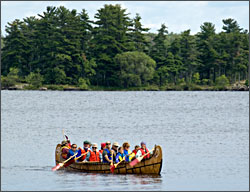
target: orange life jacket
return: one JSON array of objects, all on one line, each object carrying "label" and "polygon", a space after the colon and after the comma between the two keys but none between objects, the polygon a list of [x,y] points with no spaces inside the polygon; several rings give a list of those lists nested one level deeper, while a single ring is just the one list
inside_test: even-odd
[{"label": "orange life jacket", "polygon": [[89,161],[93,161],[91,162],[95,161],[100,162],[99,152],[96,152],[96,153],[92,151],[90,151],[90,156]]},{"label": "orange life jacket", "polygon": [[[83,154],[87,152],[87,150],[86,152],[84,148],[83,150],[80,146],[79,148],[81,149],[81,154]],[[84,155],[84,156],[79,159],[83,161],[84,160],[85,160],[87,154]],[[88,149],[88,151],[89,151],[89,150]]]},{"label": "orange life jacket", "polygon": [[[140,150],[143,156],[144,154],[149,152],[149,151],[146,147],[146,151],[145,153],[144,149],[140,148]],[[150,154],[148,154],[143,158],[145,159],[150,158]]]}]

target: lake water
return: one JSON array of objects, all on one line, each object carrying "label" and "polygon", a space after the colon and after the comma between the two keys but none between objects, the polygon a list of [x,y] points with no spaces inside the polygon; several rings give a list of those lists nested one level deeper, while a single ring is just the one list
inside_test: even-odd
[{"label": "lake water", "polygon": [[[1,91],[1,190],[63,190],[67,191],[82,190],[152,190],[249,190],[249,92],[131,92],[72,92],[50,91],[6,91]],[[90,174],[61,171],[52,172],[51,169],[55,164],[54,154],[56,145],[63,140],[62,128],[69,137],[71,141],[82,147],[83,140],[100,143],[108,140],[117,141],[121,144],[128,140],[132,147],[144,140],[147,144],[150,150],[155,144],[161,145],[163,150],[163,165],[161,175],[156,177],[135,175]]]}]

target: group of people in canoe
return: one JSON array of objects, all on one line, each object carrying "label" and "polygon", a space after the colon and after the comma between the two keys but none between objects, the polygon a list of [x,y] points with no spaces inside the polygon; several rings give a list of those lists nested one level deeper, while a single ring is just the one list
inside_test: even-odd
[{"label": "group of people in canoe", "polygon": [[98,149],[98,144],[96,143],[92,143],[88,141],[84,141],[83,144],[83,148],[79,147],[78,148],[76,144],[72,144],[71,145],[70,140],[64,140],[61,144],[61,154],[62,158],[66,159],[74,157],[77,163],[78,162],[84,162],[88,161],[90,162],[117,163],[121,161],[124,161],[129,162],[136,158],[140,157],[145,154],[144,159],[150,158],[150,156],[153,152],[148,153],[149,151],[146,146],[146,143],[142,141],[140,145],[136,145],[132,151],[130,150],[130,146],[129,142],[124,142],[122,146],[120,146],[118,142],[114,142],[113,141],[112,146],[110,141],[104,142],[106,143],[101,143],[101,147],[102,148]]}]

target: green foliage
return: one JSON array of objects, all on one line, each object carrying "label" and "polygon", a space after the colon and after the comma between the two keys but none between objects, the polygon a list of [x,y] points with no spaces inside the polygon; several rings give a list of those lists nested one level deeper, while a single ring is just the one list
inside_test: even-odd
[{"label": "green foliage", "polygon": [[52,90],[63,90],[64,87],[61,85],[54,85],[52,84],[47,86],[46,85],[47,89]]},{"label": "green foliage", "polygon": [[92,57],[96,58],[97,67],[96,80],[96,84],[99,84],[107,86],[117,86],[119,83],[119,76],[117,72],[119,71],[119,66],[114,62],[114,58],[117,54],[132,50],[133,47],[129,41],[129,37],[128,32],[130,31],[128,27],[132,26],[132,22],[127,13],[126,14],[126,9],[122,9],[120,5],[104,5],[104,8],[99,9],[97,14],[94,17],[98,20],[94,23],[98,26],[93,29],[94,36],[91,42]]},{"label": "green foliage", "polygon": [[26,79],[27,83],[28,83],[34,87],[34,88],[38,88],[42,86],[43,78],[43,77],[39,72],[37,73],[31,72],[27,77],[26,75]]},{"label": "green foliage", "polygon": [[82,90],[88,90],[88,86],[89,82],[86,80],[82,78],[79,78],[78,83],[79,88]]},{"label": "green foliage", "polygon": [[227,88],[225,87],[229,85],[229,81],[227,77],[224,75],[223,75],[221,76],[217,78],[216,77],[216,82],[215,82],[217,87],[220,88]]},{"label": "green foliage", "polygon": [[198,72],[194,74],[193,77],[193,81],[195,84],[199,84],[201,81],[200,80],[200,76]]},{"label": "green foliage", "polygon": [[66,79],[66,75],[64,71],[64,70],[61,69],[57,67],[53,70],[55,84],[64,84]]},{"label": "green foliage", "polygon": [[135,51],[136,52],[126,52],[121,54],[117,54],[115,58],[115,62],[119,65],[120,71],[120,80],[121,86],[129,87],[132,86],[137,86],[146,85],[150,79],[151,81],[152,77],[153,79],[154,69],[156,65],[154,60],[144,53]]},{"label": "green foliage", "polygon": [[245,81],[245,84],[248,88],[249,84],[249,80],[248,79]]},{"label": "green foliage", "polygon": [[[107,88],[111,90],[119,88],[130,87],[137,90],[139,85],[145,87],[155,86],[163,89],[169,82],[175,87],[177,83],[180,89],[194,89],[189,83],[213,86],[219,76],[226,75],[231,83],[248,79],[249,51],[249,34],[247,30],[242,30],[236,20],[231,18],[223,19],[222,32],[216,33],[214,23],[204,22],[200,27],[200,32],[192,36],[190,29],[184,31],[179,34],[168,32],[166,24],[162,24],[157,33],[151,33],[148,28],[143,27],[141,15],[137,14],[134,18],[130,18],[128,12],[119,5],[106,4],[95,13],[95,22],[90,20],[86,10],[82,9],[78,14],[76,9],[70,10],[62,6],[58,7],[48,6],[44,12],[35,16],[27,17],[22,20],[17,19],[7,24],[5,37],[1,36],[2,52],[1,81],[3,87],[11,87],[29,75],[39,70],[46,84],[59,85],[81,86],[85,89],[92,86]],[[136,51],[149,55],[155,62],[150,62],[150,67],[145,65],[147,59],[140,54],[130,54]],[[183,80],[184,78],[187,85],[185,88]],[[134,63],[137,59],[143,61]],[[122,56],[117,62],[118,55]],[[36,84],[33,89],[41,84]],[[124,68],[120,68],[121,62]]]},{"label": "green foliage", "polygon": [[19,69],[12,67],[14,68],[10,68],[10,70],[7,76],[3,77],[5,76],[1,76],[1,86],[4,88],[9,88],[13,86],[18,82],[19,78],[18,73],[19,73]]},{"label": "green foliage", "polygon": [[185,79],[183,78],[179,79],[178,78],[177,84],[180,85],[185,83]]},{"label": "green foliage", "polygon": [[17,83],[16,82],[14,79],[2,76],[1,77],[1,84],[2,88],[8,88],[13,86]]},{"label": "green foliage", "polygon": [[202,85],[208,85],[209,83],[209,79],[202,79],[201,81]]}]

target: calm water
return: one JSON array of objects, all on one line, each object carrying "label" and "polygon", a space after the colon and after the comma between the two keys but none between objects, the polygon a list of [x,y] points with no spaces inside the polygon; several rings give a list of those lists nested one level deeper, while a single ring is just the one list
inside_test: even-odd
[{"label": "calm water", "polygon": [[[38,91],[1,91],[1,190],[125,190],[236,190],[249,190],[249,92],[243,92],[71,92],[49,91],[44,92]],[[63,171],[52,172],[51,169],[55,164],[54,154],[56,145],[63,139],[62,130],[63,128],[72,142],[82,146],[82,142],[87,139],[99,144],[108,140],[122,142],[129,141],[132,147],[143,140],[147,142],[148,149],[157,144],[161,145],[163,149],[163,165],[161,175],[157,177],[129,175],[112,175],[76,173],[71,173]]]}]

